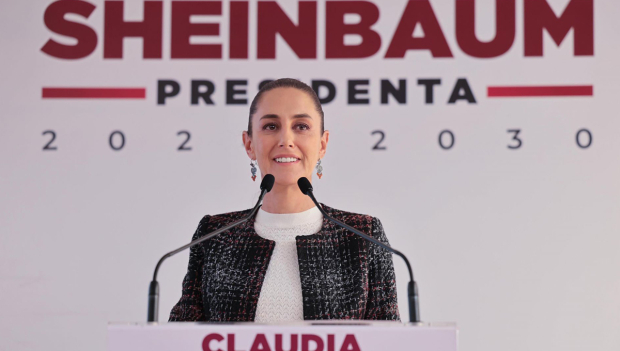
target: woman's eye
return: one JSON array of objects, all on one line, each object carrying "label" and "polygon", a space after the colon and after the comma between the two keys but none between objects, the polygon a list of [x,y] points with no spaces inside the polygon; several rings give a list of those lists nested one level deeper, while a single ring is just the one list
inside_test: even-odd
[{"label": "woman's eye", "polygon": [[276,128],[275,124],[267,124],[263,126],[263,130],[268,130],[272,131],[276,129]]},{"label": "woman's eye", "polygon": [[307,130],[311,128],[306,124],[298,124],[296,127],[301,130]]}]

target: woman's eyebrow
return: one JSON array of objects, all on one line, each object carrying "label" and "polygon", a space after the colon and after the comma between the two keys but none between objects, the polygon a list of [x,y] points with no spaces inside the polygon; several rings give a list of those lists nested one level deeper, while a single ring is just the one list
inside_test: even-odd
[{"label": "woman's eyebrow", "polygon": [[297,114],[292,117],[294,118],[312,118],[311,116],[305,113],[301,113],[303,114]]},{"label": "woman's eyebrow", "polygon": [[[278,115],[274,114],[266,114],[260,118],[260,120],[265,119],[276,119],[280,118]],[[300,113],[302,114],[297,114],[292,117],[294,118],[312,118],[311,116],[305,113]]]},{"label": "woman's eyebrow", "polygon": [[274,114],[267,114],[263,116],[260,119],[260,120],[265,119],[278,119],[279,117],[278,115]]}]

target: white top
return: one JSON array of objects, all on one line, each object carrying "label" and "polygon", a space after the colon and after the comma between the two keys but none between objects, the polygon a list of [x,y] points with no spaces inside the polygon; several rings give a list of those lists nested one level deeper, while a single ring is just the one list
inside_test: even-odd
[{"label": "white top", "polygon": [[269,213],[260,208],[257,213],[254,224],[254,228],[257,234],[263,238],[275,241],[275,246],[265,276],[257,304],[255,322],[264,323],[279,323],[303,320],[303,310],[301,284],[295,236],[310,235],[319,232],[322,226],[323,217],[318,208],[314,207],[303,212],[287,214],[275,214]]}]

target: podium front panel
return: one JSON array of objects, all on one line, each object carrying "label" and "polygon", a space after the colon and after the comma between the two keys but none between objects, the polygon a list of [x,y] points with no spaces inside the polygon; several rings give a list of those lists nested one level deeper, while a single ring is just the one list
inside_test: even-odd
[{"label": "podium front panel", "polygon": [[112,324],[108,325],[108,351],[236,351],[409,351],[457,351],[458,332],[455,324],[445,323],[428,324],[424,323],[415,324],[384,321],[333,321],[309,321],[287,324],[260,324],[249,322],[223,323],[198,323],[180,322],[176,323]]}]

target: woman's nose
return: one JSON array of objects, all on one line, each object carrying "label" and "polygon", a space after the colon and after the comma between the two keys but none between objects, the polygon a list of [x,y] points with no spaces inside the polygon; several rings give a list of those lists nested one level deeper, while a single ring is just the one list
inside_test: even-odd
[{"label": "woman's nose", "polygon": [[294,146],[293,137],[293,133],[289,131],[283,131],[281,137],[281,139],[279,145],[281,147],[292,147]]}]

